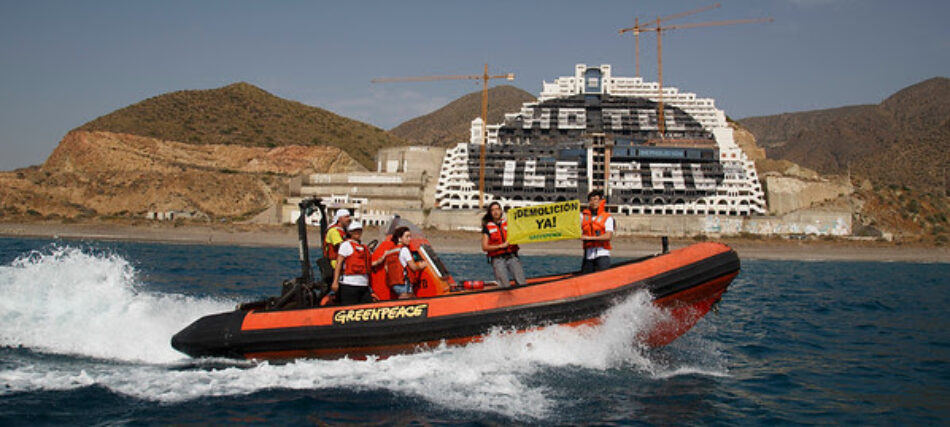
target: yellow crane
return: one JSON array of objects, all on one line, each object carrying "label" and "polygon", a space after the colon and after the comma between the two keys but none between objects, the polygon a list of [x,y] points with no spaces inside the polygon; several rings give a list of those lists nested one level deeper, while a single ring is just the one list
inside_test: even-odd
[{"label": "yellow crane", "polygon": [[639,36],[640,32],[649,31],[645,29],[655,26],[657,22],[663,22],[688,16],[709,10],[721,7],[721,3],[716,3],[711,5],[672,15],[660,18],[656,21],[652,21],[647,23],[642,26],[639,23],[639,18],[635,17],[634,27],[625,28],[618,31],[621,35],[626,32],[633,32],[635,40],[635,72],[636,77],[640,77],[639,50]]},{"label": "yellow crane", "polygon": [[[663,31],[678,29],[696,28],[716,26],[720,26],[775,21],[771,18],[743,19],[737,20],[717,21],[661,26],[662,19],[658,18],[652,26],[646,28],[642,27],[638,28],[636,32],[656,32],[657,36],[657,46],[658,84],[658,124],[660,137],[663,138],[665,133],[665,123],[663,99],[662,60],[662,48],[661,35]],[[628,31],[633,31],[632,27],[619,30],[621,34]]]},{"label": "yellow crane", "polygon": [[487,92],[489,80],[494,79],[503,78],[509,81],[513,81],[515,77],[514,73],[510,73],[495,75],[489,75],[487,62],[484,67],[484,72],[480,75],[451,75],[381,78],[373,79],[372,83],[407,82],[418,82],[444,80],[482,80],[481,118],[482,122],[482,142],[480,150],[479,177],[479,209],[483,208],[484,195],[485,155],[487,140]]}]

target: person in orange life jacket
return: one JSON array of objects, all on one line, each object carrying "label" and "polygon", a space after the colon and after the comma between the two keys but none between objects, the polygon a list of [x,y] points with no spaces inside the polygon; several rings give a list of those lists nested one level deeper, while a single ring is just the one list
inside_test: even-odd
[{"label": "person in orange life jacket", "polygon": [[369,249],[360,243],[362,232],[362,224],[358,221],[351,221],[347,230],[351,237],[340,245],[337,257],[337,263],[334,269],[334,276],[331,288],[331,295],[338,295],[340,303],[344,305],[372,302],[377,299],[370,286],[369,279],[371,268],[382,263],[382,258],[373,265],[370,260],[371,256]]},{"label": "person in orange life jacket", "polygon": [[509,276],[513,278],[517,286],[523,286],[526,282],[522,264],[518,255],[519,246],[507,244],[507,224],[502,207],[498,202],[492,202],[488,207],[482,221],[483,225],[482,250],[486,252],[489,262],[492,266],[496,280],[501,287],[510,287]]},{"label": "person in orange life jacket", "polygon": [[415,261],[410,251],[409,246],[412,238],[412,234],[408,227],[399,227],[392,233],[391,240],[397,247],[388,251],[385,256],[387,284],[400,299],[411,298],[413,295],[412,283],[408,274],[409,271],[422,271],[426,266],[425,261]]},{"label": "person in orange life jacket", "polygon": [[350,212],[346,209],[340,209],[335,212],[333,224],[328,227],[323,244],[323,249],[324,257],[330,260],[331,267],[335,268],[337,264],[337,258],[339,247],[349,236],[346,230],[351,221]]},{"label": "person in orange life jacket", "polygon": [[610,242],[614,229],[614,220],[606,210],[604,194],[602,190],[593,190],[588,195],[589,209],[585,209],[581,215],[582,229],[582,240],[584,251],[581,274],[604,270],[610,267],[610,252],[611,246]]}]

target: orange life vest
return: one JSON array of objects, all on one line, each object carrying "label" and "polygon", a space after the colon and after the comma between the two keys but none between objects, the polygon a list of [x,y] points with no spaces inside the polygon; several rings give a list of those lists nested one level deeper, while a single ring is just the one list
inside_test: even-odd
[{"label": "orange life vest", "polygon": [[[338,254],[339,245],[334,245],[329,243],[325,238],[323,242],[323,249],[324,257],[334,262],[337,258]],[[326,234],[329,234],[329,231],[335,229],[339,230],[340,236],[345,240],[347,235],[343,228],[337,223],[335,223],[329,227]]]},{"label": "orange life vest", "polygon": [[371,263],[370,258],[370,252],[367,247],[354,240],[348,240],[353,248],[353,253],[350,255],[344,258],[343,274],[348,275],[369,275]]},{"label": "orange life vest", "polygon": [[[606,221],[610,218],[610,214],[606,211],[605,206],[606,201],[601,201],[598,209],[597,216],[592,216],[590,209],[583,210],[582,227],[582,233],[586,236],[600,236],[606,232]],[[608,250],[612,248],[609,240],[599,240],[597,241],[583,240],[583,249],[598,247],[602,247]]]},{"label": "orange life vest", "polygon": [[[489,241],[489,245],[496,246],[501,244],[507,241],[507,221],[503,220],[500,227],[494,221],[489,221],[485,226],[488,232]],[[510,253],[515,254],[519,251],[518,245],[511,245],[506,248],[487,251],[487,257],[494,257]]]},{"label": "orange life vest", "polygon": [[402,285],[405,283],[406,275],[406,267],[403,267],[399,259],[399,254],[404,246],[402,245],[398,245],[393,249],[397,249],[385,257],[384,263],[386,270],[386,284],[390,287],[398,285]]}]

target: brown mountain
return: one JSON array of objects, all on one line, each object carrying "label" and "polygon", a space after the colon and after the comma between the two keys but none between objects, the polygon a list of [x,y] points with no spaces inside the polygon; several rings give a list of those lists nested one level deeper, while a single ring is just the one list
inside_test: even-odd
[{"label": "brown mountain", "polygon": [[306,171],[321,172],[343,172],[366,169],[337,147],[287,146],[273,148],[218,144],[191,144],[126,134],[103,132],[73,131],[66,135],[43,165],[0,173],[0,217],[65,218],[83,218],[121,216],[144,216],[149,212],[175,211],[196,213],[199,217],[244,219],[252,216],[278,201],[287,190],[289,179]]},{"label": "brown mountain", "polygon": [[892,186],[909,187],[942,193],[949,190],[946,175],[950,166],[950,78],[938,77],[908,87],[894,94],[877,105],[861,105],[822,110],[740,119],[740,123],[755,135],[760,146],[764,147],[769,158],[788,160],[823,173],[842,174],[850,171],[853,176],[868,179],[877,186]]},{"label": "brown mountain", "polygon": [[218,89],[181,91],[153,97],[98,118],[68,133],[43,165],[0,174],[0,217],[79,218],[122,216],[143,216],[150,212],[188,212],[203,218],[246,219],[279,201],[287,191],[290,177],[309,172],[346,172],[372,166],[377,149],[408,143],[378,128],[319,109],[279,98],[246,83],[237,83]]},{"label": "brown mountain", "polygon": [[236,83],[221,88],[206,90],[185,90],[153,97],[98,118],[78,128],[83,131],[100,131],[135,135],[193,144],[239,145],[271,148],[283,146],[330,146],[342,149],[364,166],[372,168],[377,150],[384,147],[407,145],[406,141],[371,125],[343,117],[322,109],[283,99],[247,83]]},{"label": "brown mountain", "polygon": [[[414,144],[424,145],[449,146],[470,140],[470,133],[471,121],[481,115],[481,90],[466,95],[429,114],[415,118],[405,122],[390,130],[391,134],[410,141]],[[508,85],[504,85],[488,89],[488,112],[487,119],[489,123],[498,123],[502,121],[505,113],[519,112],[522,104],[536,99],[533,95],[521,89]]]}]

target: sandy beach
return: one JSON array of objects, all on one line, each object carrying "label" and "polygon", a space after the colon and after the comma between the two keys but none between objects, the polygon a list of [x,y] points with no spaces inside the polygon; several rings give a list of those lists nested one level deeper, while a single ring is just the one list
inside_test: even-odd
[{"label": "sandy beach", "polygon": [[[89,224],[37,223],[0,223],[0,237],[30,237],[80,240],[137,241],[182,244],[201,244],[276,247],[292,247],[297,245],[296,227],[292,226],[267,226],[236,224],[195,225],[145,222],[126,224],[93,223]],[[829,261],[851,260],[909,262],[950,262],[949,248],[878,242],[839,240],[805,240],[724,238],[719,240],[735,249],[742,259],[755,259]],[[445,253],[480,253],[480,235],[472,232],[452,232],[426,230],[426,235],[438,251]],[[613,239],[614,257],[635,257],[661,252],[661,241],[660,237],[636,237],[624,236]],[[526,255],[577,255],[580,251],[578,241],[558,241],[522,246],[522,253]],[[670,245],[672,249],[689,245],[696,241],[671,239]],[[366,233],[370,239],[379,239],[379,230],[371,229]],[[312,229],[310,234],[311,244],[319,239],[316,229]]]}]

